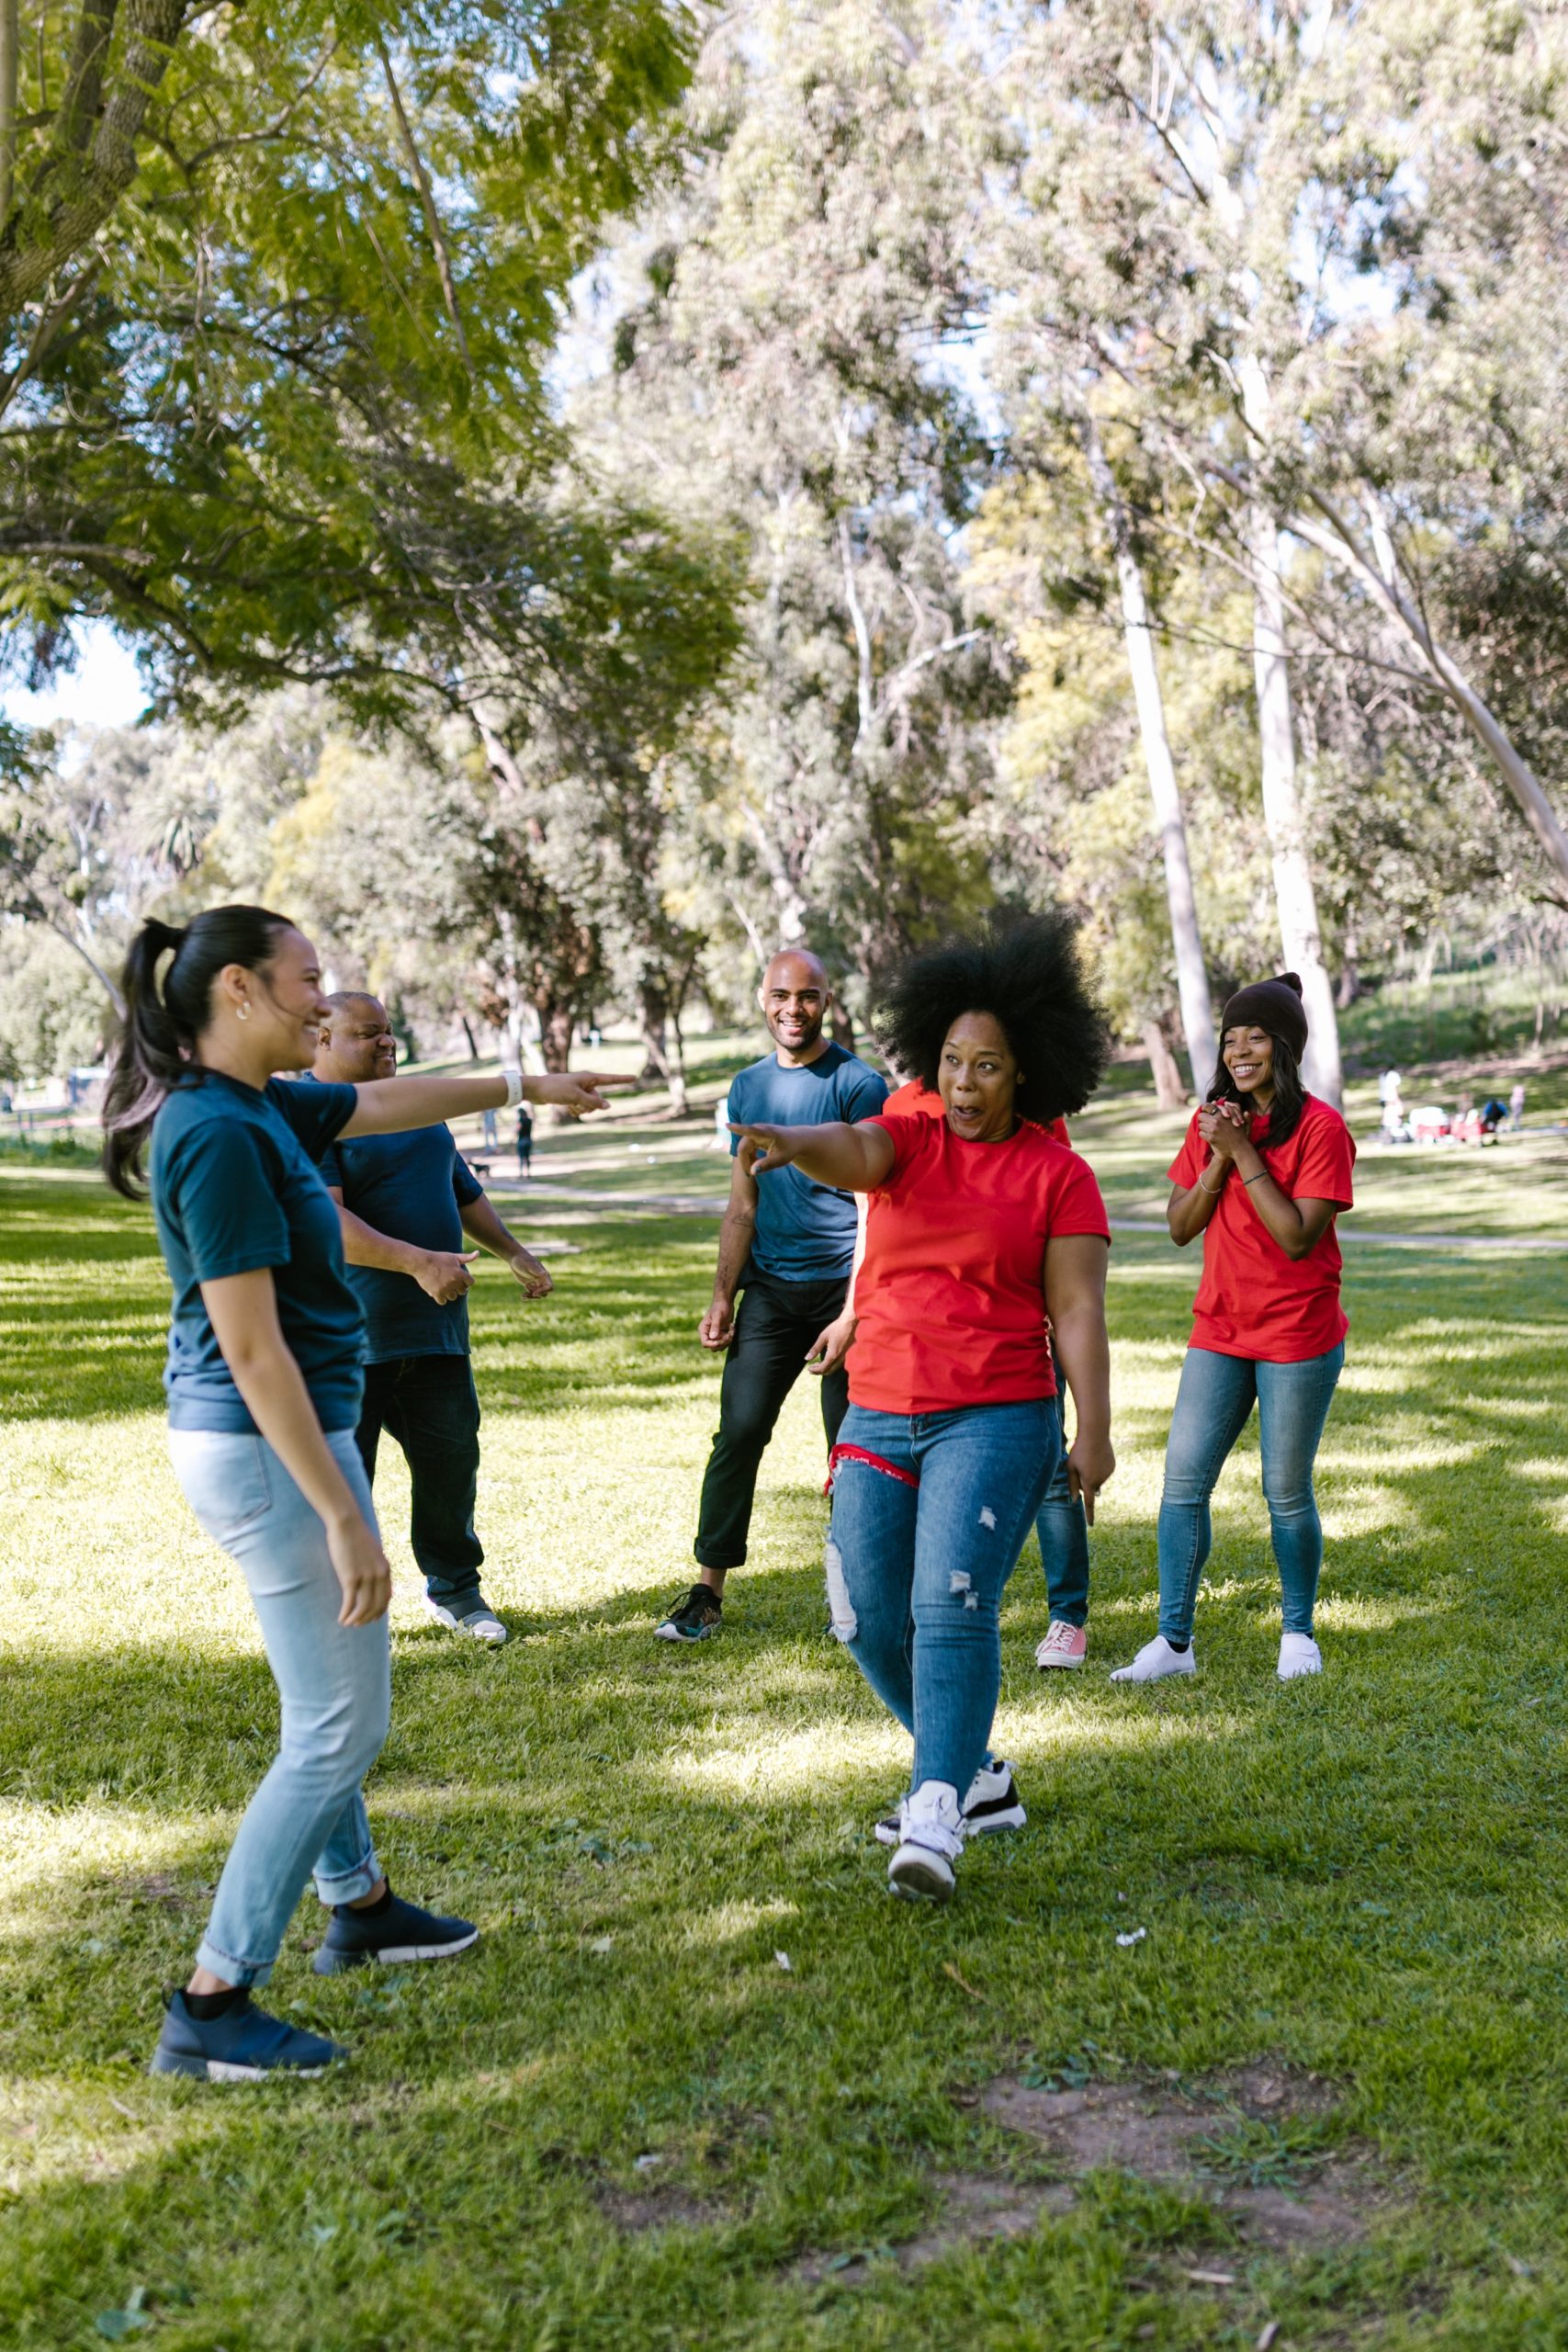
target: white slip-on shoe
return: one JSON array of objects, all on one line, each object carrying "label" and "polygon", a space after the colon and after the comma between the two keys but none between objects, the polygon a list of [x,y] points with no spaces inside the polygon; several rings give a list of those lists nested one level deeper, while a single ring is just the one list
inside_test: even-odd
[{"label": "white slip-on shoe", "polygon": [[426,1595],[423,1601],[427,1613],[437,1624],[493,1647],[503,1645],[508,1638],[507,1628],[481,1600],[459,1614]]},{"label": "white slip-on shoe", "polygon": [[1306,1675],[1320,1674],[1323,1669],[1322,1655],[1316,1641],[1310,1635],[1286,1632],[1281,1638],[1277,1668],[1278,1679],[1284,1681]]},{"label": "white slip-on shoe", "polygon": [[1195,1672],[1195,1645],[1190,1643],[1185,1651],[1178,1652],[1163,1635],[1157,1635],[1144,1646],[1128,1665],[1112,1672],[1109,1679],[1114,1682],[1147,1682],[1171,1676],[1192,1676]]},{"label": "white slip-on shoe", "polygon": [[929,1780],[903,1801],[900,1815],[901,1839],[888,1868],[889,1891],[904,1898],[945,1903],[952,1898],[955,1882],[954,1865],[963,1849],[964,1830],[956,1789],[951,1784]]}]

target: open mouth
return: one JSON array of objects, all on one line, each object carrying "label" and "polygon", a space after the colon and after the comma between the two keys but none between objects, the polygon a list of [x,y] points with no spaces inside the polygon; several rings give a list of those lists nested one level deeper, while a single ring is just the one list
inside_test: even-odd
[{"label": "open mouth", "polygon": [[1242,1088],[1247,1088],[1259,1074],[1260,1065],[1248,1064],[1232,1064],[1231,1069],[1232,1076]]}]

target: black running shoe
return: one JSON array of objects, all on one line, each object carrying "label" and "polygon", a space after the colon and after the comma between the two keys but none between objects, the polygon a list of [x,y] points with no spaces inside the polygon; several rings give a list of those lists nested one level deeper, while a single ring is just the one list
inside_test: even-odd
[{"label": "black running shoe", "polygon": [[675,1642],[694,1643],[704,1639],[719,1630],[722,1620],[722,1603],[720,1595],[701,1582],[693,1585],[683,1601],[655,1628],[656,1638]]}]

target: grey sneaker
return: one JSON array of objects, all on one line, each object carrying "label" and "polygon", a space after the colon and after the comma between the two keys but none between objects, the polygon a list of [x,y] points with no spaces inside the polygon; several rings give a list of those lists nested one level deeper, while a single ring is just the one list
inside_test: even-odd
[{"label": "grey sneaker", "polygon": [[479,1600],[459,1613],[426,1596],[424,1604],[427,1612],[434,1622],[448,1630],[463,1634],[491,1646],[500,1646],[508,1640],[508,1630],[486,1604]]}]

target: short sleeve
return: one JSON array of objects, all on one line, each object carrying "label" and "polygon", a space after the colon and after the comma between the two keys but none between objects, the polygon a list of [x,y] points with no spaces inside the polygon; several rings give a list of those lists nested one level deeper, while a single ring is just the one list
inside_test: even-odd
[{"label": "short sleeve", "polygon": [[453,1188],[456,1198],[460,1207],[468,1205],[483,1196],[483,1187],[460,1153],[457,1153],[454,1158],[453,1175]]},{"label": "short sleeve", "polygon": [[852,1124],[875,1117],[884,1108],[887,1101],[888,1090],[885,1080],[879,1074],[863,1064],[848,1074],[841,1096],[843,1119]]},{"label": "short sleeve", "polygon": [[1099,1184],[1086,1159],[1075,1153],[1067,1163],[1057,1166],[1048,1209],[1047,1238],[1088,1234],[1111,1239],[1107,1213]]},{"label": "short sleeve", "polygon": [[912,1163],[937,1132],[934,1123],[921,1115],[880,1114],[870,1120],[887,1134],[894,1147],[894,1161],[879,1190],[888,1192],[896,1190],[909,1171]]},{"label": "short sleeve", "polygon": [[274,1080],[265,1089],[267,1102],[289,1125],[309,1158],[316,1161],[341,1133],[357,1105],[357,1088],[346,1083]]},{"label": "short sleeve", "polygon": [[276,1170],[266,1163],[277,1151],[249,1119],[214,1118],[192,1126],[176,1146],[165,1181],[166,1198],[186,1246],[197,1283],[288,1263],[291,1252],[288,1225],[279,1199]]},{"label": "short sleeve", "polygon": [[1197,1182],[1207,1162],[1206,1148],[1199,1136],[1198,1114],[1194,1114],[1180,1150],[1167,1172],[1168,1181],[1188,1190]]},{"label": "short sleeve", "polygon": [[[731,1083],[727,1094],[727,1109],[728,1122],[742,1124],[747,1122],[745,1072],[741,1072]],[[731,1158],[738,1154],[741,1138],[730,1133],[728,1138]]]},{"label": "short sleeve", "polygon": [[1314,1117],[1303,1137],[1301,1156],[1292,1181],[1292,1197],[1327,1200],[1345,1209],[1353,1205],[1352,1170],[1355,1153],[1354,1142],[1343,1120],[1333,1114]]}]

